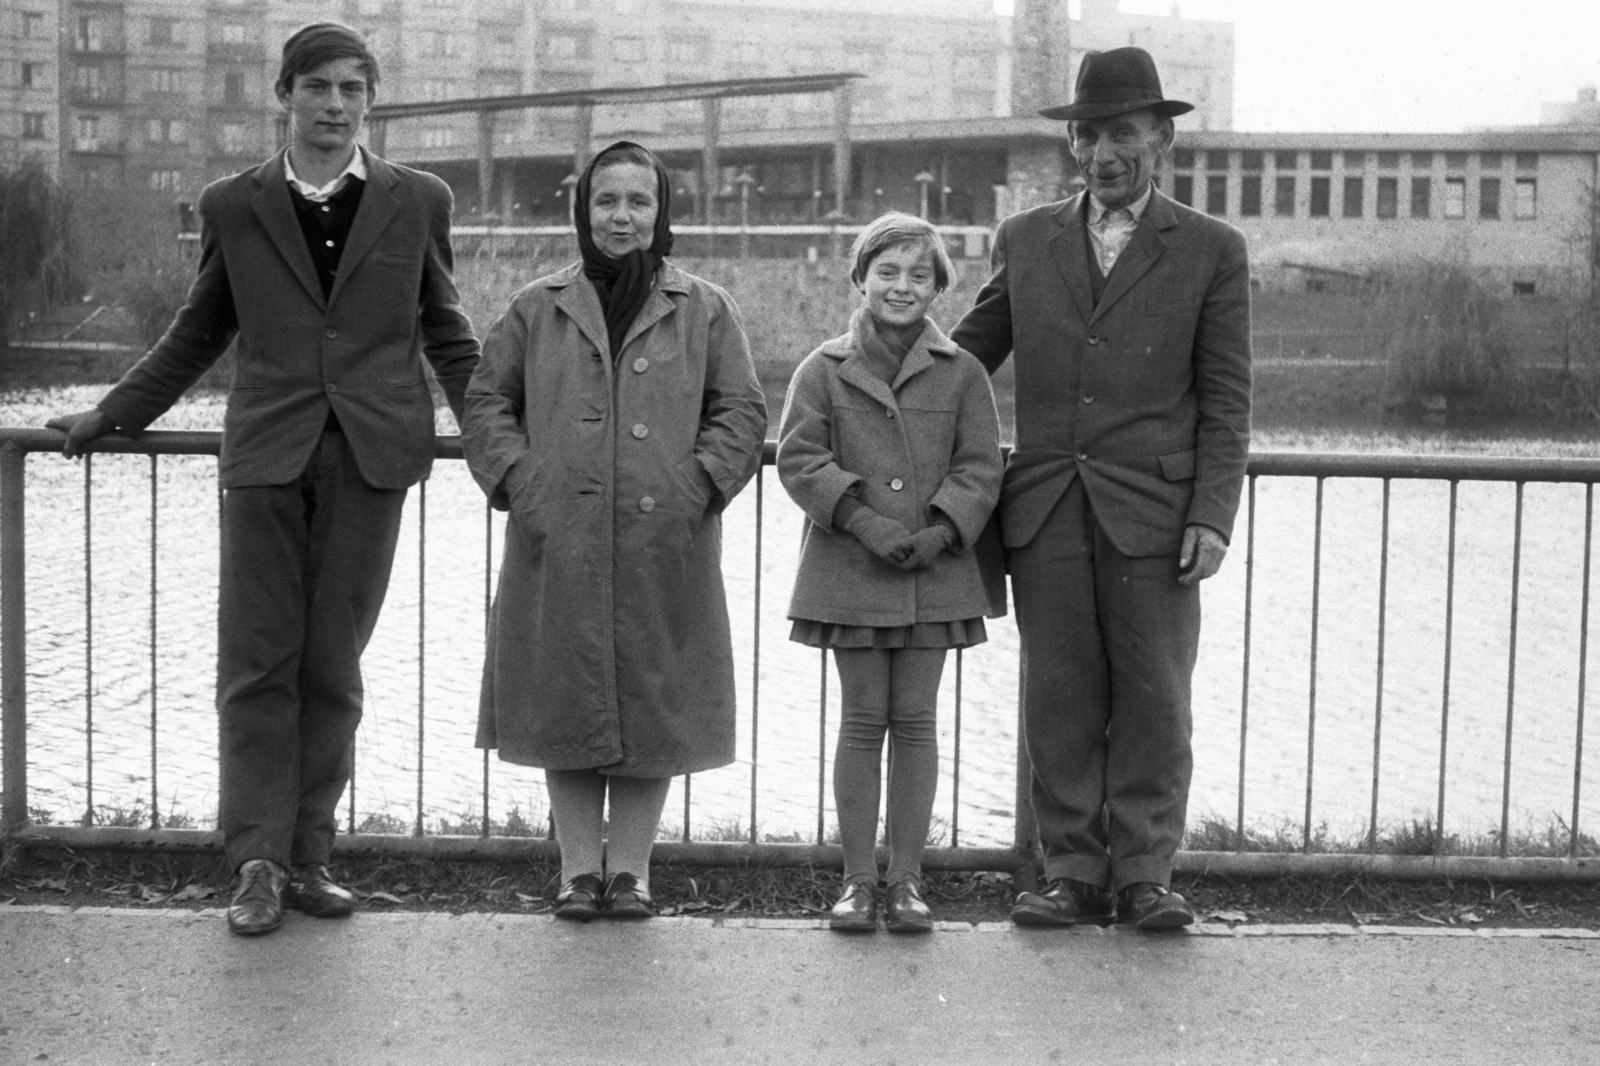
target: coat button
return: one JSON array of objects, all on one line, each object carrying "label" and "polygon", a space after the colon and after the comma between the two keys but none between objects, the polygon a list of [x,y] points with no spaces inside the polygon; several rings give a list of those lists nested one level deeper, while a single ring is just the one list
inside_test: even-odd
[{"label": "coat button", "polygon": [[1086,405],[1090,405],[1095,402],[1095,398],[1091,395],[1086,394],[1081,397],[1082,404]]},{"label": "coat button", "polygon": [[325,329],[325,337],[332,339],[337,337],[338,333],[336,329],[330,327],[330,328]]},{"label": "coat button", "polygon": [[901,491],[904,487],[904,483],[902,479],[898,478],[894,478],[889,483],[890,490],[897,492]]},{"label": "coat button", "polygon": [[326,392],[333,393],[337,392],[337,388],[336,384],[330,383],[326,385]]},{"label": "coat button", "polygon": [[652,497],[648,496],[644,496],[640,500],[638,505],[641,512],[650,513],[655,509],[656,503]]},{"label": "coat button", "polygon": [[632,364],[632,368],[635,373],[643,373],[649,368],[649,360],[643,357],[639,357],[634,360]]},{"label": "coat button", "polygon": [[894,410],[890,409],[886,409],[886,416],[890,419],[895,418],[895,414]]},{"label": "coat button", "polygon": [[642,440],[648,436],[649,432],[648,427],[642,423],[633,425],[631,432],[634,438]]},{"label": "coat button", "polygon": [[1097,334],[1090,334],[1087,339],[1088,344],[1092,346],[1096,346],[1102,343],[1103,338],[1102,338]]},{"label": "coat button", "polygon": [[1087,461],[1090,457],[1088,453],[1080,451],[1081,452],[1076,453],[1076,459],[1079,461]]}]

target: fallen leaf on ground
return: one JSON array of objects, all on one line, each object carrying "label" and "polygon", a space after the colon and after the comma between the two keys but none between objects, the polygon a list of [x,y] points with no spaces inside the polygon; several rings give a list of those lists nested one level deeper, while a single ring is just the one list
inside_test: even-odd
[{"label": "fallen leaf on ground", "polygon": [[519,892],[515,892],[516,897],[525,904],[535,904],[543,901],[538,897]]},{"label": "fallen leaf on ground", "polygon": [[390,893],[381,891],[375,891],[366,895],[364,899],[369,902],[385,903],[389,904],[400,905],[404,903],[402,899]]},{"label": "fallen leaf on ground", "polygon": [[35,889],[67,893],[69,889],[65,878],[58,879],[44,879],[27,883],[27,886]]},{"label": "fallen leaf on ground", "polygon": [[164,902],[168,897],[167,893],[148,885],[140,885],[140,896],[143,901],[155,903],[160,902]]},{"label": "fallen leaf on ground", "polygon": [[1211,920],[1230,923],[1241,923],[1248,922],[1249,918],[1244,912],[1236,910],[1220,910],[1209,912],[1206,916],[1207,920]]},{"label": "fallen leaf on ground", "polygon": [[169,902],[198,901],[214,898],[217,893],[213,887],[195,883],[191,883],[169,897]]},{"label": "fallen leaf on ground", "polygon": [[1448,925],[1450,923],[1442,919],[1429,916],[1419,910],[1414,912],[1415,917],[1427,922],[1438,925]]},{"label": "fallen leaf on ground", "polygon": [[1484,919],[1474,911],[1468,911],[1458,916],[1461,921],[1473,924],[1484,922]]}]

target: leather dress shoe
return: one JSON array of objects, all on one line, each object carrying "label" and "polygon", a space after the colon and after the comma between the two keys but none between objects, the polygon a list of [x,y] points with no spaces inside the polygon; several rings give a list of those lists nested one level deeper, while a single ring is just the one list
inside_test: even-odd
[{"label": "leather dress shoe", "polygon": [[1136,929],[1143,931],[1181,928],[1193,924],[1196,919],[1195,912],[1182,895],[1153,882],[1138,882],[1126,886],[1118,892],[1118,920],[1131,925]]},{"label": "leather dress shoe", "polygon": [[286,895],[287,902],[309,916],[321,918],[342,918],[350,916],[355,911],[355,898],[351,892],[333,881],[326,865],[314,864],[295,867]]},{"label": "leather dress shoe", "polygon": [[875,930],[877,921],[878,895],[875,886],[869,882],[859,880],[848,882],[839,899],[829,911],[828,924],[831,930],[845,932],[870,932]]},{"label": "leather dress shoe", "polygon": [[555,900],[554,916],[560,919],[587,922],[599,915],[604,889],[600,876],[594,872],[577,875],[563,884]]},{"label": "leather dress shoe", "polygon": [[288,872],[275,862],[265,859],[253,859],[243,863],[238,870],[238,884],[227,910],[227,924],[232,933],[248,936],[263,934],[276,929],[281,923],[283,912],[283,898],[288,879]]},{"label": "leather dress shoe", "polygon": [[1052,878],[1042,891],[1019,893],[1011,911],[1011,919],[1016,925],[1038,927],[1064,927],[1082,924],[1110,925],[1115,916],[1115,899],[1109,889],[1068,878]]},{"label": "leather dress shoe", "polygon": [[909,881],[895,881],[887,887],[885,903],[885,926],[890,933],[914,933],[931,932],[933,928],[933,917],[930,909],[921,896],[919,884]]},{"label": "leather dress shoe", "polygon": [[602,916],[613,919],[632,920],[655,918],[656,910],[651,894],[639,885],[636,875],[626,872],[620,872],[610,876],[606,883],[600,910]]}]

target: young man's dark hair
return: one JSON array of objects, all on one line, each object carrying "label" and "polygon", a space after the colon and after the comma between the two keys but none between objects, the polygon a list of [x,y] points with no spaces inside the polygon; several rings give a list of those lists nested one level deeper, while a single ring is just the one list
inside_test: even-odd
[{"label": "young man's dark hair", "polygon": [[330,21],[309,24],[300,28],[286,40],[283,46],[280,70],[275,86],[277,92],[292,93],[294,77],[310,73],[331,60],[354,58],[367,79],[369,96],[376,89],[380,74],[378,61],[364,38],[357,30],[343,23]]}]

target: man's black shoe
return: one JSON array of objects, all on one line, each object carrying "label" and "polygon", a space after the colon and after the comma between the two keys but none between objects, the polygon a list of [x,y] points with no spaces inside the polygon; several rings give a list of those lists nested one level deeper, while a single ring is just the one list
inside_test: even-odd
[{"label": "man's black shoe", "polygon": [[1026,892],[1019,894],[1011,910],[1011,921],[1020,926],[1047,927],[1063,927],[1081,924],[1109,925],[1115,918],[1115,899],[1108,889],[1068,878],[1053,878],[1041,892]]},{"label": "man's black shoe", "polygon": [[234,933],[247,936],[263,934],[276,929],[281,923],[283,911],[283,898],[288,879],[288,872],[276,863],[265,858],[245,861],[238,870],[238,884],[227,911],[228,928]]},{"label": "man's black shoe", "polygon": [[288,902],[306,914],[317,918],[341,918],[350,916],[356,907],[353,894],[332,880],[326,866],[318,864],[296,867],[286,895]]},{"label": "man's black shoe", "polygon": [[1118,920],[1142,931],[1150,931],[1180,928],[1193,924],[1196,919],[1194,910],[1181,895],[1154,882],[1138,882],[1126,886],[1118,892]]}]

